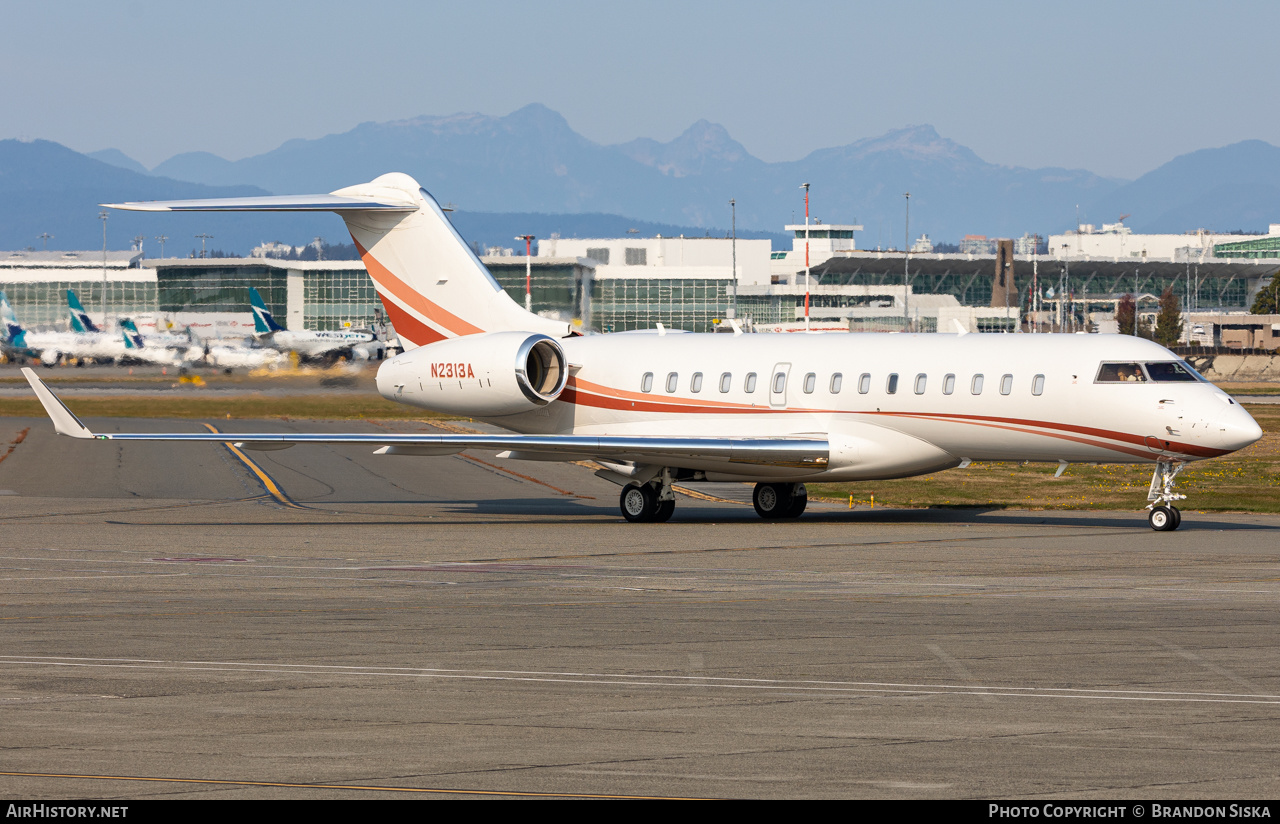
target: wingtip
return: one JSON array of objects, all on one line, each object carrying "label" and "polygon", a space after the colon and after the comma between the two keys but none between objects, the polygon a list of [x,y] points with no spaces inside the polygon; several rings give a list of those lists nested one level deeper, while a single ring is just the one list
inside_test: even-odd
[{"label": "wingtip", "polygon": [[54,424],[56,433],[80,439],[93,439],[94,435],[57,397],[44,383],[30,367],[23,367],[21,371]]}]

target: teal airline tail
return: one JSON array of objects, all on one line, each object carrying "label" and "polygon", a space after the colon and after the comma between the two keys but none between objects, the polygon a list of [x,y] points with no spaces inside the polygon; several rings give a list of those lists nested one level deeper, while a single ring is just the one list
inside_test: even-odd
[{"label": "teal airline tail", "polygon": [[0,320],[3,324],[4,340],[14,347],[25,347],[25,331],[19,322],[14,311],[11,307],[4,292],[0,291]]},{"label": "teal airline tail", "polygon": [[92,322],[73,290],[67,289],[67,295],[68,307],[70,312],[71,326],[74,332],[83,334],[88,333],[96,333],[101,330]]},{"label": "teal airline tail", "polygon": [[130,319],[121,319],[120,325],[126,349],[142,349],[144,345],[141,335],[133,321]]},{"label": "teal airline tail", "polygon": [[250,287],[251,306],[253,311],[255,334],[262,335],[284,330],[276,321],[255,287]]}]

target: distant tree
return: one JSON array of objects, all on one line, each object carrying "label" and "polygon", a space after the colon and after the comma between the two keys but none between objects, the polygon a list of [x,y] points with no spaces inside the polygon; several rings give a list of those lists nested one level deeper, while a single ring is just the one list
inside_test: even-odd
[{"label": "distant tree", "polygon": [[1136,308],[1133,294],[1125,294],[1118,300],[1115,316],[1119,334],[1133,334],[1136,314]]},{"label": "distant tree", "polygon": [[1171,347],[1177,344],[1181,336],[1182,324],[1179,299],[1171,287],[1166,287],[1163,291],[1159,300],[1159,311],[1154,332],[1154,340],[1164,346]]},{"label": "distant tree", "polygon": [[1250,310],[1251,314],[1275,314],[1280,313],[1280,277],[1273,276],[1269,284],[1258,293]]}]

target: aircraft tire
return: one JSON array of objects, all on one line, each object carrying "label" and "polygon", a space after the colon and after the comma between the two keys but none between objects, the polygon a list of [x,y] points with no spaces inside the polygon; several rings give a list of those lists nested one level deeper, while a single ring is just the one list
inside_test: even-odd
[{"label": "aircraft tire", "polygon": [[1175,507],[1171,506],[1169,508],[1173,514],[1174,520],[1174,525],[1173,529],[1176,530],[1180,527],[1181,521],[1181,514],[1179,509]]},{"label": "aircraft tire", "polygon": [[807,505],[807,491],[804,484],[794,484],[790,506],[788,507],[785,518],[797,518],[801,516],[805,510]]},{"label": "aircraft tire", "polygon": [[675,509],[675,500],[658,501],[652,521],[656,523],[664,523],[672,517]]},{"label": "aircraft tire", "polygon": [[639,485],[635,484],[630,484],[622,489],[620,496],[620,510],[626,520],[635,523],[647,522],[652,521],[657,513],[657,506],[656,493],[652,486],[648,484]]},{"label": "aircraft tire", "polygon": [[1161,505],[1155,507],[1150,511],[1148,519],[1152,529],[1156,531],[1172,531],[1177,528],[1178,521],[1171,508],[1166,506]]},{"label": "aircraft tire", "polygon": [[757,483],[753,492],[753,505],[757,513],[762,519],[773,520],[787,517],[791,503],[791,484],[779,484]]}]

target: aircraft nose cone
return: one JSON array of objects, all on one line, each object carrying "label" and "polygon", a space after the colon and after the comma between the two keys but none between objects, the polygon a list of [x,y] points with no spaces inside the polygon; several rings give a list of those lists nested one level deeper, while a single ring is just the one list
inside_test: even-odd
[{"label": "aircraft nose cone", "polygon": [[1219,430],[1218,439],[1222,447],[1231,451],[1242,449],[1260,440],[1263,434],[1260,426],[1244,408],[1237,404],[1232,406],[1220,417],[1215,422],[1215,427]]}]

